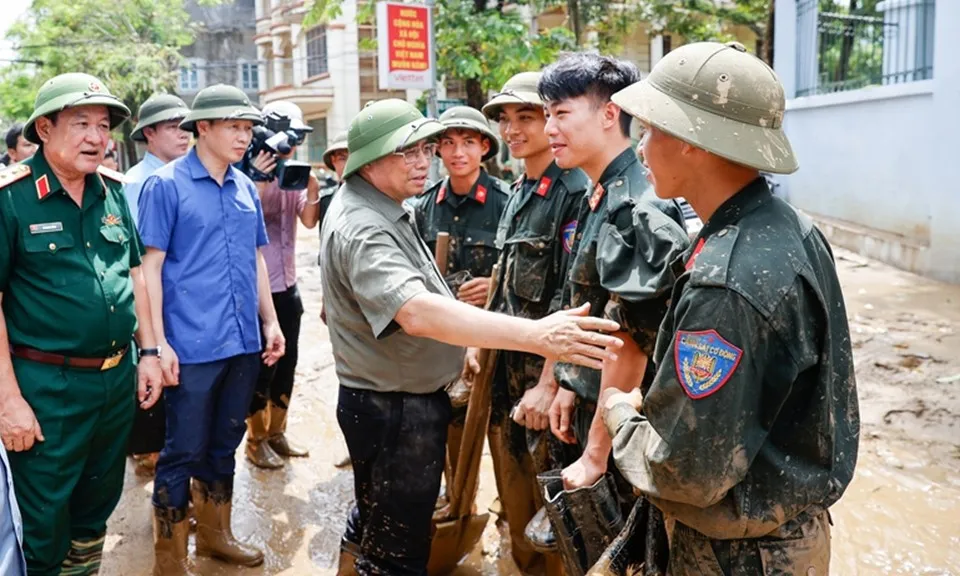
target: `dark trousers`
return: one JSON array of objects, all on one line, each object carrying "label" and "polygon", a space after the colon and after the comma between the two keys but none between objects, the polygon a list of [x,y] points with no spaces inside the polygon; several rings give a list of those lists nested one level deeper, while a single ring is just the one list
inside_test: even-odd
[{"label": "dark trousers", "polygon": [[348,519],[344,540],[360,548],[356,568],[358,575],[425,576],[431,548],[433,514],[445,461],[447,430],[451,417],[450,399],[443,390],[430,394],[383,393],[354,389],[341,386],[337,411],[338,421],[347,444],[354,472],[356,503]]},{"label": "dark trousers", "polygon": [[180,386],[165,388],[164,393],[166,416],[166,439],[157,464],[153,497],[154,506],[162,508],[187,508],[191,477],[209,483],[220,481],[232,482],[235,469],[235,453],[245,432],[245,419],[260,368],[260,353],[240,355],[209,363],[180,365]]},{"label": "dark trousers", "polygon": [[304,310],[298,287],[294,285],[283,292],[273,292],[272,297],[281,330],[286,341],[285,354],[274,366],[261,365],[260,373],[249,409],[249,416],[266,408],[268,401],[283,409],[287,409],[293,388],[298,357],[298,343],[301,326],[301,318]]}]

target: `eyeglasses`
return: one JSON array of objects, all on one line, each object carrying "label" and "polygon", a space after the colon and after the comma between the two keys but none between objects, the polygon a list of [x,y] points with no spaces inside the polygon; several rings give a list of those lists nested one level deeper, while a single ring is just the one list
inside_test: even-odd
[{"label": "eyeglasses", "polygon": [[437,151],[438,147],[436,143],[427,143],[420,146],[409,148],[393,154],[402,156],[406,165],[412,165],[418,162],[422,154],[428,162],[433,158]]}]

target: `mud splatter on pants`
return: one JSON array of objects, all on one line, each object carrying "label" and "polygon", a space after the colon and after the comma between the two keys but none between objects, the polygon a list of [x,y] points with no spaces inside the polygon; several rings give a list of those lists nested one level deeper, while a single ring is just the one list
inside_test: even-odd
[{"label": "mud splatter on pants", "polygon": [[360,552],[355,566],[359,575],[426,576],[432,536],[432,517],[445,463],[447,431],[452,412],[448,395],[442,389],[431,394],[383,393],[340,386],[337,418],[347,444],[353,467],[356,503],[348,518],[344,540],[358,547]]}]

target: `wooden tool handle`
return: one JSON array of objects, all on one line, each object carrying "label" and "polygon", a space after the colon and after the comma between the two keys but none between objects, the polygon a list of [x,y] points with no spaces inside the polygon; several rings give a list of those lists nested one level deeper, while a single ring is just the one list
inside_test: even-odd
[{"label": "wooden tool handle", "polygon": [[446,276],[447,272],[447,264],[450,238],[448,232],[439,232],[437,236],[434,256],[441,275]]},{"label": "wooden tool handle", "polygon": [[[452,488],[449,492],[451,517],[456,518],[469,515],[476,493],[483,445],[490,416],[492,383],[498,354],[497,350],[481,349],[478,360],[481,368],[473,383],[464,426],[461,445]],[[492,284],[498,280],[500,266],[494,265],[491,275]],[[488,311],[493,303],[494,290],[490,289],[485,307]]]}]

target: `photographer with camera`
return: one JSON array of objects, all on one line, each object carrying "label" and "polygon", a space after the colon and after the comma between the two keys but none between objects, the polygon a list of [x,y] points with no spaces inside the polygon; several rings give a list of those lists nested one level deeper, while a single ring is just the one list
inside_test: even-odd
[{"label": "photographer with camera", "polygon": [[268,271],[273,301],[281,330],[286,340],[286,354],[273,366],[262,366],[248,414],[246,456],[257,467],[271,469],[281,468],[284,464],[282,457],[308,456],[308,451],[290,442],[285,434],[288,409],[293,387],[298,354],[298,342],[303,306],[296,282],[295,255],[298,217],[304,226],[311,229],[317,226],[320,216],[319,196],[320,182],[307,164],[292,160],[300,143],[311,128],[304,123],[301,109],[291,102],[277,101],[266,105],[262,110],[266,125],[256,129],[245,163],[244,171],[254,179],[260,196],[269,242],[263,249]]}]

